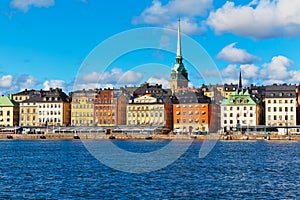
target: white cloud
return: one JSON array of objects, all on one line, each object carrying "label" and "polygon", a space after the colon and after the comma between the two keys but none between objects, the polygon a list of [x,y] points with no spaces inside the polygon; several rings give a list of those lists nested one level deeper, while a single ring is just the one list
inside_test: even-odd
[{"label": "white cloud", "polygon": [[77,81],[76,82],[76,86],[77,84],[79,88],[83,87],[78,85],[94,86],[93,88],[105,86],[111,86],[121,84],[136,84],[140,82],[143,78],[142,74],[138,72],[130,71],[130,70],[125,72],[121,69],[117,68],[113,68],[111,71],[103,72],[104,73],[93,72],[82,77],[79,77]]},{"label": "white cloud", "polygon": [[211,12],[207,20],[207,24],[214,29],[217,34],[229,32],[242,36],[258,39],[281,37],[295,37],[300,35],[300,11],[299,13],[300,4],[300,0],[256,0],[247,5],[237,5],[233,2],[228,1],[220,8],[215,11]]},{"label": "white cloud", "polygon": [[231,43],[223,48],[219,53],[217,56],[218,59],[222,59],[226,61],[231,63],[244,64],[250,64],[258,60],[259,60],[259,58],[255,56],[250,54],[244,49],[240,49],[235,47],[235,45],[238,43]]},{"label": "white cloud", "polygon": [[161,84],[163,88],[170,88],[170,84],[169,80],[166,79],[162,77],[158,78],[160,77],[157,77],[153,76],[155,77],[150,77],[146,82],[152,85],[157,84]]},{"label": "white cloud", "polygon": [[0,79],[0,88],[2,88],[6,89],[12,87],[13,81],[13,76],[11,75],[4,75],[6,76],[2,76]]},{"label": "white cloud", "polygon": [[198,33],[203,31],[202,23],[198,24],[196,18],[205,16],[207,12],[212,6],[212,0],[200,0],[202,1],[196,0],[170,0],[167,4],[163,5],[161,1],[157,0],[153,0],[152,5],[144,10],[138,17],[134,17],[133,22],[135,24],[141,23],[155,25],[164,25],[165,27],[169,27],[173,28],[175,26],[177,29],[177,22],[171,21],[180,16],[182,17],[182,30],[184,33],[193,34]]},{"label": "white cloud", "polygon": [[221,73],[224,81],[224,83],[238,83],[239,77],[239,71],[241,68],[243,81],[243,85],[252,84],[250,83],[257,84],[263,84],[265,85],[277,83],[289,83],[298,84],[300,81],[300,70],[292,70],[292,64],[293,64],[291,60],[283,56],[274,56],[269,63],[265,63],[260,67],[253,64],[249,64],[241,65],[232,64],[228,65],[225,69],[223,69]]},{"label": "white cloud", "polygon": [[66,85],[65,81],[61,80],[46,80],[43,84],[43,89],[45,90],[49,90],[51,88],[60,88],[64,89]]},{"label": "white cloud", "polygon": [[54,0],[12,0],[10,4],[11,7],[14,8],[18,9],[24,12],[27,12],[31,6],[40,7],[38,8],[45,7],[47,8],[53,6],[55,4]]},{"label": "white cloud", "polygon": [[273,81],[273,79],[275,83],[289,82],[291,77],[291,72],[288,71],[288,68],[292,66],[292,61],[287,58],[283,56],[276,56],[274,57],[273,57],[271,62],[263,65],[263,68],[260,73],[261,76],[259,77],[263,78],[264,82],[265,83],[269,83],[269,81]]},{"label": "white cloud", "polygon": [[21,90],[31,88],[35,88],[38,83],[39,85],[39,80],[32,76],[31,75],[23,74],[24,75],[20,75],[17,79],[16,83],[20,85],[19,86]]}]

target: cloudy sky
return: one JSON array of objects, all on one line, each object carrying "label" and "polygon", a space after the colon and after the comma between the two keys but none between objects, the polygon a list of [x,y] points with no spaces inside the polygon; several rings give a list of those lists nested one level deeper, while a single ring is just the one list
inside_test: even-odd
[{"label": "cloudy sky", "polygon": [[[200,44],[216,64],[217,68],[210,68],[201,73],[202,79],[195,75],[190,67],[190,63],[186,63],[191,79],[191,85],[198,86],[206,77],[215,76],[221,74],[223,83],[237,83],[239,70],[242,69],[244,84],[300,83],[300,58],[299,54],[300,38],[300,0],[294,0],[190,0],[121,0],[71,0],[67,1],[59,0],[1,0],[0,5],[0,93],[5,94],[19,91],[26,88],[45,89],[52,87],[62,87],[66,90],[72,90],[75,81],[83,88],[100,86],[113,88],[116,83],[131,85],[137,85],[145,81],[153,83],[158,82],[167,87],[170,68],[174,63],[174,55],[169,52],[159,52],[154,49],[120,55],[106,71],[96,70],[98,66],[92,66],[83,76],[79,77],[82,68],[94,64],[86,60],[92,51],[104,41],[119,33],[137,28],[154,27],[173,29],[177,29],[177,20],[180,15],[182,32]],[[96,56],[100,60],[109,56],[116,50],[110,47],[103,53]],[[169,45],[175,43],[166,36],[162,36],[160,45]],[[183,56],[188,57],[187,47],[182,41]],[[117,43],[117,46],[124,46],[125,42]],[[148,63],[154,63],[155,67],[151,67]],[[144,68],[153,70],[145,72]]]}]

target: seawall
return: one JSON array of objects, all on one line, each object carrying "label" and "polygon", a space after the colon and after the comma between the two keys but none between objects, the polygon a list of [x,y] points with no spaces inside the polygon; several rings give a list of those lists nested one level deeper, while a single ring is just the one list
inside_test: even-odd
[{"label": "seawall", "polygon": [[199,140],[238,140],[236,141],[244,140],[242,141],[249,140],[261,140],[280,141],[284,141],[288,140],[295,141],[300,141],[300,135],[292,135],[288,136],[278,135],[251,134],[235,135],[221,135],[217,134],[205,135],[192,135],[194,136],[186,135],[175,135],[171,134],[167,135],[158,135],[136,134],[124,134],[120,133],[116,134],[108,135],[96,133],[82,133],[74,135],[73,133],[58,133],[52,134],[54,133],[38,134],[18,134],[2,133],[0,136],[0,140],[60,140],[79,140],[77,139],[86,140],[104,140],[108,139],[131,140],[146,140],[144,139],[152,140],[150,139],[157,140],[188,140],[192,139]]}]

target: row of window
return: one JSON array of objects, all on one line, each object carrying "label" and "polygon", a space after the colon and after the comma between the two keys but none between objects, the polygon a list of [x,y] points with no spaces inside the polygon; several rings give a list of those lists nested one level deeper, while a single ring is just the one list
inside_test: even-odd
[{"label": "row of window", "polygon": [[[189,110],[188,115],[197,115],[198,116],[199,115],[199,111],[195,111],[194,114],[191,110],[190,112]],[[205,116],[207,114],[205,113],[207,112],[203,111],[201,112],[202,116]],[[187,115],[187,112],[182,112],[182,115],[185,116]],[[181,114],[179,110],[178,112],[177,110],[176,115],[180,115]]]},{"label": "row of window", "polygon": [[[235,106],[236,110],[248,110],[252,111],[253,110],[253,106]],[[228,106],[224,106],[224,111],[230,110],[231,111],[235,109],[233,109],[234,107],[233,106],[227,107]]]},{"label": "row of window", "polygon": [[93,112],[72,112],[72,116],[75,117],[93,117],[93,115],[94,117]]},{"label": "row of window", "polygon": [[150,126],[155,125],[163,125],[164,123],[164,121],[153,121],[155,122],[151,121],[150,122],[148,121],[146,122],[138,120],[128,120],[127,123],[129,125],[152,125]]},{"label": "row of window", "polygon": [[[60,123],[61,121],[61,119],[59,118],[39,118],[39,123],[44,123],[49,122],[54,123],[52,122],[56,123]],[[26,121],[24,120],[29,121],[33,121],[33,122],[37,120],[38,119],[34,116],[33,115],[31,120],[30,117],[31,116],[23,117],[22,115],[21,120],[22,121]]]},{"label": "row of window", "polygon": [[148,112],[146,113],[128,113],[128,117],[163,117],[163,113],[161,112],[157,113],[159,112],[152,113],[154,112],[148,113]]},{"label": "row of window", "polygon": [[45,105],[44,103],[43,105],[39,105],[39,108],[59,108],[62,106],[59,104],[49,104],[51,105],[47,104]]},{"label": "row of window", "polygon": [[88,102],[94,102],[94,99],[90,99],[92,98],[88,99],[73,99],[73,102],[77,102],[78,103],[83,102],[81,103]]},{"label": "row of window", "polygon": [[[282,101],[284,100],[278,100],[278,102],[279,104],[284,102],[286,105],[289,101],[291,104],[294,103],[294,100],[289,100],[291,101],[286,100]],[[277,101],[275,98],[273,101],[269,99],[267,102],[270,103],[274,102],[272,103],[276,104],[277,102]]]},{"label": "row of window", "polygon": [[[224,125],[234,125],[239,124],[244,125],[252,125],[253,124],[253,120],[248,120],[250,121],[244,120],[225,120],[223,121]],[[241,123],[242,121],[242,124]]]},{"label": "row of window", "polygon": [[[8,118],[7,117],[6,122],[10,122],[10,118]],[[4,119],[0,119],[0,122],[4,122],[6,120]]]},{"label": "row of window", "polygon": [[[115,116],[115,113],[113,112],[102,112],[104,113],[100,112],[99,111],[99,116]],[[95,115],[98,116],[98,112],[95,112]]]},{"label": "row of window", "polygon": [[77,108],[83,109],[81,108],[86,109],[93,109],[94,105],[93,107],[93,104],[88,104],[80,105],[82,104],[79,105],[75,104],[71,107],[73,107],[73,109],[79,109]]},{"label": "row of window", "polygon": [[200,119],[187,119],[185,118],[181,120],[177,118],[176,121],[177,124],[185,123],[189,122],[187,123],[202,123],[205,124],[206,123],[206,119],[202,118],[204,119],[201,119],[201,122],[198,120]]},{"label": "row of window", "polygon": [[163,107],[161,106],[149,106],[151,107],[147,106],[130,106],[129,105],[128,110],[163,110]]},{"label": "row of window", "polygon": [[59,111],[39,111],[39,115],[61,115],[61,112]]},{"label": "row of window", "polygon": [[[241,113],[237,113],[236,112],[235,117],[242,117],[240,116],[247,117],[253,117],[254,116],[253,113],[243,113],[243,115],[239,114]],[[224,113],[224,115],[223,115],[225,118],[229,116],[230,117],[234,117],[234,113]]]},{"label": "row of window", "polygon": [[95,109],[97,109],[95,110],[100,109],[112,110],[116,109],[115,106],[96,106],[95,104]]},{"label": "row of window", "polygon": [[[182,108],[187,108],[187,107],[192,108],[195,107],[193,108],[197,108],[200,106],[198,105],[182,105]],[[181,106],[180,105],[176,105],[176,108],[180,108]],[[202,108],[206,108],[206,105],[201,105]]]},{"label": "row of window", "polygon": [[[280,113],[281,112],[283,111],[283,107],[278,107],[278,110],[277,107],[273,107],[273,111],[273,112],[277,112],[277,109]],[[284,111],[287,112],[290,110],[292,112],[294,111],[294,107],[290,107],[290,109],[288,107],[284,107]],[[267,108],[268,112],[271,112],[272,110],[272,108],[270,107]]]},{"label": "row of window", "polygon": [[[0,111],[0,116],[3,116],[4,112],[2,111]],[[10,111],[7,111],[6,114],[8,116],[10,116]]]},{"label": "row of window", "polygon": [[269,120],[294,120],[294,115],[290,115],[290,117],[287,116],[289,115],[283,115],[285,116],[281,115],[277,116],[278,115],[271,116],[273,115],[268,115],[267,118]]}]

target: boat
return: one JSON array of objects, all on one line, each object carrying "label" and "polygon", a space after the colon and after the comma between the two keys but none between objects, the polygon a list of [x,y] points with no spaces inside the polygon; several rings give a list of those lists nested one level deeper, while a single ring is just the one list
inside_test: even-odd
[{"label": "boat", "polygon": [[152,140],[153,139],[152,136],[149,136],[145,137],[145,140]]},{"label": "boat", "polygon": [[11,135],[7,135],[7,139],[13,139],[13,136]]},{"label": "boat", "polygon": [[80,136],[76,135],[75,136],[74,134],[73,139],[80,139]]},{"label": "boat", "polygon": [[45,135],[41,135],[40,138],[41,139],[46,139],[46,136]]},{"label": "boat", "polygon": [[112,135],[108,137],[110,138],[109,139],[113,140],[117,138],[116,137]]},{"label": "boat", "polygon": [[264,140],[270,140],[270,136],[264,136]]}]

